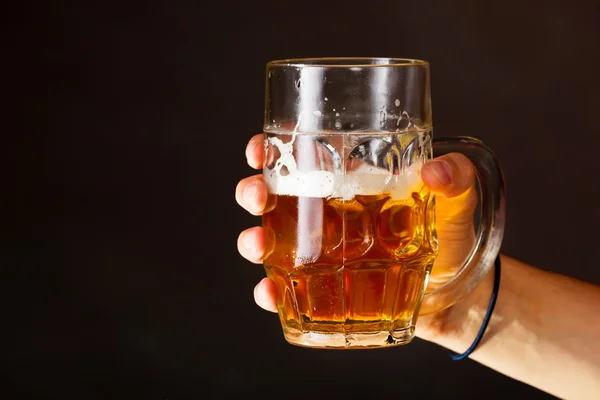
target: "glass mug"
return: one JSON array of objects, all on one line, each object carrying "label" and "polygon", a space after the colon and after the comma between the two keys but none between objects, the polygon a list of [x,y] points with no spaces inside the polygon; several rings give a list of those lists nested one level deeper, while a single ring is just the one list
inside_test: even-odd
[{"label": "glass mug", "polygon": [[[265,159],[263,179],[267,186],[268,200],[262,223],[271,244],[263,262],[267,274],[277,286],[277,307],[285,339],[292,344],[306,347],[341,349],[388,347],[407,343],[412,340],[418,315],[435,312],[450,306],[468,294],[487,273],[499,251],[503,233],[505,200],[502,174],[494,154],[479,140],[463,137],[433,141],[429,65],[421,60],[377,58],[315,58],[273,61],[267,64],[264,130]],[[480,202],[474,217],[477,221],[472,250],[450,279],[440,287],[427,291],[428,279],[438,251],[435,223],[435,199],[420,178],[421,166],[432,158],[434,147],[437,155],[458,151],[470,158],[475,165]]]}]

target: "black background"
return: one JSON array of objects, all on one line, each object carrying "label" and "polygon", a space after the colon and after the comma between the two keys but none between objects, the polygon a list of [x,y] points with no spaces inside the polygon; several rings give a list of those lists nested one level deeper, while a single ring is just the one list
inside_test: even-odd
[{"label": "black background", "polygon": [[42,398],[135,399],[227,398],[255,393],[266,398],[443,398],[520,396],[537,400],[551,397],[470,361],[452,362],[442,348],[417,339],[407,347],[363,352],[331,352],[296,348],[285,343],[276,316],[258,309],[251,296],[255,284],[264,274],[262,267],[245,262],[235,250],[238,232],[261,222],[238,207],[233,197],[236,181],[254,172],[245,163],[244,150],[247,140],[262,128],[265,63],[272,59],[308,56],[387,56],[423,58],[431,62],[435,136],[477,136],[495,150],[504,168],[509,199],[504,252],[545,269],[600,283],[600,273],[595,260],[600,215],[596,193],[599,168],[595,150],[600,144],[599,7],[592,1],[501,1],[334,1],[306,2],[225,0],[212,3],[149,1],[143,3],[65,2],[51,6],[27,4],[4,13],[5,149],[10,175],[4,193],[7,225],[17,228],[7,236],[2,274],[2,330],[11,336],[3,345],[5,391]]}]

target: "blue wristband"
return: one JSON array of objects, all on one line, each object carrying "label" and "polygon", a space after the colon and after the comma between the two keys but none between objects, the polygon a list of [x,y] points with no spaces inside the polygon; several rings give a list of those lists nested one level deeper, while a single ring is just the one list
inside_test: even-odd
[{"label": "blue wristband", "polygon": [[464,353],[460,354],[449,350],[449,355],[452,360],[462,360],[468,357],[476,348],[480,342],[486,330],[495,306],[498,295],[501,273],[501,266],[500,255],[498,255],[493,266],[495,267],[493,292],[489,304],[488,308],[481,327],[474,341],[468,349]]}]

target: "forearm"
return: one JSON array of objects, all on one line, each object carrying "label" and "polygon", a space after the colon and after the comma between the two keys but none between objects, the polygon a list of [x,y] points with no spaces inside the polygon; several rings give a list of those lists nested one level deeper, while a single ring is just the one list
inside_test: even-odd
[{"label": "forearm", "polygon": [[[559,397],[569,399],[597,399],[600,394],[600,287],[560,275],[543,271],[507,257],[503,257],[500,290],[493,315],[482,341],[470,358],[515,379],[519,380]],[[446,311],[444,329],[429,339],[456,352],[463,352],[471,344],[479,329],[487,308],[493,285],[493,272],[468,298]]]}]

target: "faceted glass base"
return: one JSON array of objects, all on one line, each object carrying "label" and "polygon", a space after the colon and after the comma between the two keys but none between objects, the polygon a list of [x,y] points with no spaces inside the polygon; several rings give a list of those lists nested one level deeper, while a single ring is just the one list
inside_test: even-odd
[{"label": "faceted glass base", "polygon": [[288,328],[284,328],[284,335],[286,340],[291,344],[303,347],[330,349],[364,349],[383,348],[397,346],[409,343],[414,338],[414,325],[403,329],[391,331],[368,332],[364,333],[358,332],[343,333],[335,332],[302,331]]}]

